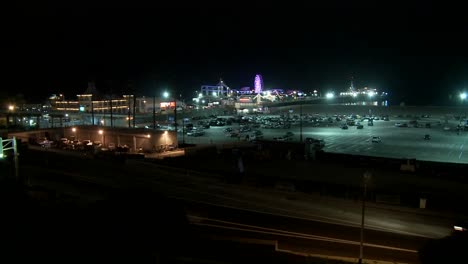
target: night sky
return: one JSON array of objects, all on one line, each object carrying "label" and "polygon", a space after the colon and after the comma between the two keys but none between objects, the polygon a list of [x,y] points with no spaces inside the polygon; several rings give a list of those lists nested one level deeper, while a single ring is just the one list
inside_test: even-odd
[{"label": "night sky", "polygon": [[407,104],[457,104],[456,99],[449,100],[449,94],[454,95],[468,86],[468,29],[465,16],[453,10],[441,11],[438,7],[427,4],[414,4],[410,6],[341,5],[333,4],[326,6],[299,4],[282,6],[257,2],[233,5],[210,4],[170,5],[146,7],[128,7],[122,6],[86,8],[25,6],[6,12],[4,38],[6,43],[4,65],[5,81],[2,96],[13,96],[21,92],[28,100],[41,101],[53,93],[63,93],[70,99],[85,91],[88,81],[95,80],[98,89],[106,92],[123,93],[133,90],[140,95],[160,94],[165,87],[190,99],[201,84],[216,84],[221,76],[232,89],[252,85],[256,73],[262,74],[266,88],[301,89],[305,91],[319,90],[324,92],[330,90],[340,91],[349,87],[349,79],[354,76],[356,87],[369,86],[390,92],[392,105],[403,101]]}]

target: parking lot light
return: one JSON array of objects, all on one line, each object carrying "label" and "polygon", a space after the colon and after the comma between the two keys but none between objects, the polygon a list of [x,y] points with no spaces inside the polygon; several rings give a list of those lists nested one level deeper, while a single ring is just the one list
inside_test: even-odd
[{"label": "parking lot light", "polygon": [[99,130],[98,132],[101,136],[103,134],[103,130]]},{"label": "parking lot light", "polygon": [[466,100],[467,98],[467,93],[465,92],[461,93],[460,92],[460,96],[459,94],[461,100]]}]

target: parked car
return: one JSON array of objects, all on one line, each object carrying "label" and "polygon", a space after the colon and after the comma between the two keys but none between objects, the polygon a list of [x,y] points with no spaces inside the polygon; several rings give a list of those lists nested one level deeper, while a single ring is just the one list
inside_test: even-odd
[{"label": "parked car", "polygon": [[428,134],[427,134],[425,135],[424,136],[424,140],[430,140],[431,138],[432,137]]},{"label": "parked car", "polygon": [[361,124],[360,124],[355,127],[358,129],[363,129],[364,126]]},{"label": "parked car", "polygon": [[380,143],[381,142],[381,138],[378,136],[373,136],[371,140],[373,144],[374,143]]}]

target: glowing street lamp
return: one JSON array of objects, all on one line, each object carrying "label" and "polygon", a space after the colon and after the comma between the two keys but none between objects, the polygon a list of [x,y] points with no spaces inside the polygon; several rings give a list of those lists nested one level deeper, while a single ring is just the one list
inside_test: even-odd
[{"label": "glowing street lamp", "polygon": [[334,98],[334,94],[331,92],[330,92],[326,94],[326,98],[329,99],[330,99]]},{"label": "glowing street lamp", "polygon": [[[177,135],[178,131],[177,114],[177,100],[174,96],[174,126],[176,133],[175,132],[176,138],[176,143],[178,146],[178,140]],[[168,98],[169,98],[170,95],[169,92],[165,91],[163,94],[163,97]]]},{"label": "glowing street lamp", "polygon": [[165,131],[164,132],[163,136],[165,140],[165,144],[167,147],[167,143],[168,131],[167,130]]},{"label": "glowing street lamp", "polygon": [[76,132],[76,128],[74,126],[72,129],[72,132],[76,133],[74,132]]},{"label": "glowing street lamp", "polygon": [[103,130],[99,130],[98,133],[101,135],[103,135]]},{"label": "glowing street lamp", "polygon": [[461,92],[463,93],[459,93],[461,94],[459,95],[461,100],[462,100],[462,101],[467,99],[467,93],[465,92]]}]

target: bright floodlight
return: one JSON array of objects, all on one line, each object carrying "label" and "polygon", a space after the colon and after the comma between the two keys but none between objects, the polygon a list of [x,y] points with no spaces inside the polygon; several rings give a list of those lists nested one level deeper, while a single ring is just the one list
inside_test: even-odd
[{"label": "bright floodlight", "polygon": [[165,98],[168,98],[169,96],[169,94],[166,90],[163,94],[164,99]]},{"label": "bright floodlight", "polygon": [[329,99],[333,98],[334,96],[334,94],[330,92],[326,94],[326,98]]},{"label": "bright floodlight", "polygon": [[101,136],[103,134],[103,130],[99,130],[98,132]]},{"label": "bright floodlight", "polygon": [[355,92],[353,92],[352,95],[353,97],[357,97],[357,93]]},{"label": "bright floodlight", "polygon": [[76,128],[72,128],[72,132],[76,132]]},{"label": "bright floodlight", "polygon": [[375,93],[373,92],[375,91],[370,91],[368,94],[369,97],[373,97]]},{"label": "bright floodlight", "polygon": [[14,110],[14,106],[13,105],[9,105],[8,108],[10,111]]},{"label": "bright floodlight", "polygon": [[214,92],[212,92],[212,94],[215,98],[217,95],[217,94],[214,90]]},{"label": "bright floodlight", "polygon": [[202,93],[198,93],[200,94],[197,96],[201,98],[203,95]]},{"label": "bright floodlight", "polygon": [[467,94],[468,93],[464,92],[460,94],[460,98],[461,100],[465,100],[467,98]]}]

